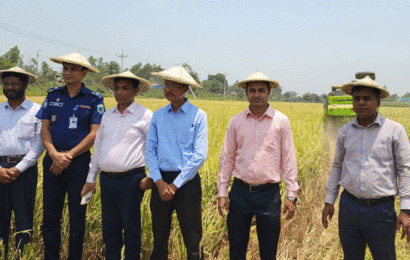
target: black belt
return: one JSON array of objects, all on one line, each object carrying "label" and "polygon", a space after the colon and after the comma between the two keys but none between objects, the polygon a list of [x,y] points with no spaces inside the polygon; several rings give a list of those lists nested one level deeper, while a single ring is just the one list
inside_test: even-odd
[{"label": "black belt", "polygon": [[0,161],[10,163],[18,163],[26,156],[24,155],[17,155],[15,156],[0,156]]},{"label": "black belt", "polygon": [[351,199],[355,201],[360,204],[365,205],[374,205],[387,202],[394,201],[394,196],[388,196],[379,198],[369,199],[361,199],[357,197],[350,193],[345,189],[344,192],[346,192],[347,196]]},{"label": "black belt", "polygon": [[235,177],[234,182],[236,182],[241,186],[245,188],[251,192],[259,192],[276,187],[280,184],[276,183],[267,183],[259,185],[249,184]]},{"label": "black belt", "polygon": [[115,178],[119,178],[134,174],[141,173],[139,172],[144,172],[145,174],[145,166],[137,168],[135,168],[128,171],[122,172],[109,172],[101,171],[101,173],[105,174],[109,177],[115,179]]}]

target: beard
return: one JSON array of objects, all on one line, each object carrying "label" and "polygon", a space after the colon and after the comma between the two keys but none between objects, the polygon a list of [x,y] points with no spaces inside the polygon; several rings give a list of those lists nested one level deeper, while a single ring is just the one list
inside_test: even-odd
[{"label": "beard", "polygon": [[14,100],[23,98],[25,94],[25,90],[24,89],[16,90],[7,90],[7,91],[3,89],[3,92],[4,94],[7,98],[8,99]]}]

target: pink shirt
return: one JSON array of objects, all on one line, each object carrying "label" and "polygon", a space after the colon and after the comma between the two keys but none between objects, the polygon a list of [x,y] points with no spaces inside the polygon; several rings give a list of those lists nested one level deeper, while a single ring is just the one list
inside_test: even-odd
[{"label": "pink shirt", "polygon": [[282,176],[281,172],[283,171],[283,177],[287,191],[287,195],[291,197],[296,197],[299,187],[297,183],[297,165],[296,156],[289,119],[285,115],[269,106],[261,118],[254,117],[249,108],[232,118],[228,126],[220,159],[220,171],[218,177],[218,197],[227,197],[227,190],[232,174],[237,178],[249,184],[253,184],[278,183],[282,181]]}]

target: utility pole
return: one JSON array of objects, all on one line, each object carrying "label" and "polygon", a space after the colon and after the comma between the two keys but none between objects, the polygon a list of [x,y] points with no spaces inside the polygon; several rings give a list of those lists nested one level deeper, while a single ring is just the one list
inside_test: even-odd
[{"label": "utility pole", "polygon": [[226,92],[225,89],[226,75],[229,75],[225,72],[224,76],[224,80],[223,85],[224,83],[223,88],[224,92],[224,96],[223,97],[225,101]]},{"label": "utility pole", "polygon": [[116,55],[116,56],[121,58],[121,73],[123,70],[123,59],[127,57],[128,57],[128,55],[124,56],[124,52],[122,49],[122,55]]},{"label": "utility pole", "polygon": [[38,72],[38,62],[39,52],[42,50],[37,50],[37,72],[36,70],[37,77],[39,75]]}]

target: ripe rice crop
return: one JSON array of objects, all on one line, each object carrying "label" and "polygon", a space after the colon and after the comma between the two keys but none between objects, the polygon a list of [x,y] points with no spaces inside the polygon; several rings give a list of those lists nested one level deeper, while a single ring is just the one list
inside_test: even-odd
[{"label": "ripe rice crop", "polygon": [[[298,196],[298,209],[295,217],[289,221],[282,219],[282,226],[277,259],[344,259],[338,236],[337,219],[338,208],[336,205],[336,214],[328,229],[324,230],[321,223],[321,212],[324,206],[325,186],[329,172],[333,152],[332,143],[335,135],[324,135],[329,128],[324,128],[323,121],[323,105],[308,103],[283,103],[275,102],[270,105],[289,117],[291,124],[298,162],[298,180],[301,187]],[[203,109],[208,114],[209,139],[209,146],[208,159],[200,171],[203,193],[202,206],[203,236],[202,243],[205,259],[229,259],[229,251],[226,222],[220,216],[217,209],[217,177],[219,169],[219,160],[226,128],[231,117],[246,109],[248,102],[231,102],[196,100],[190,100],[193,104]],[[102,239],[100,191],[98,186],[97,191],[87,209],[86,233],[84,246],[83,259],[104,259],[105,249]],[[36,197],[34,232],[32,243],[26,246],[24,259],[42,259],[44,246],[41,233],[42,215],[42,157],[39,161],[39,172],[38,191]],[[149,208],[150,190],[145,195],[141,205],[142,223],[142,259],[149,259],[153,244],[151,217]],[[170,259],[186,259],[186,252],[182,237],[177,222],[178,218],[174,217],[169,244]],[[381,107],[381,114],[403,124],[408,132],[410,129],[410,109],[404,108]],[[62,237],[61,258],[66,259],[68,255],[68,236],[69,226],[67,206],[63,213]],[[248,248],[248,259],[260,259],[255,225],[251,229],[250,241]],[[167,104],[167,100],[153,99],[137,99],[137,102],[145,106],[153,111]],[[397,259],[408,259],[408,247],[405,242],[397,239]],[[15,235],[10,238],[10,246],[9,259],[17,259],[16,253],[13,251]],[[106,109],[113,107],[116,103],[114,98],[105,98]],[[41,104],[45,97],[28,97],[33,101]],[[366,252],[366,259],[371,259],[370,253]],[[0,97],[1,102],[5,101],[5,97]],[[286,194],[282,192],[282,199]]]}]

